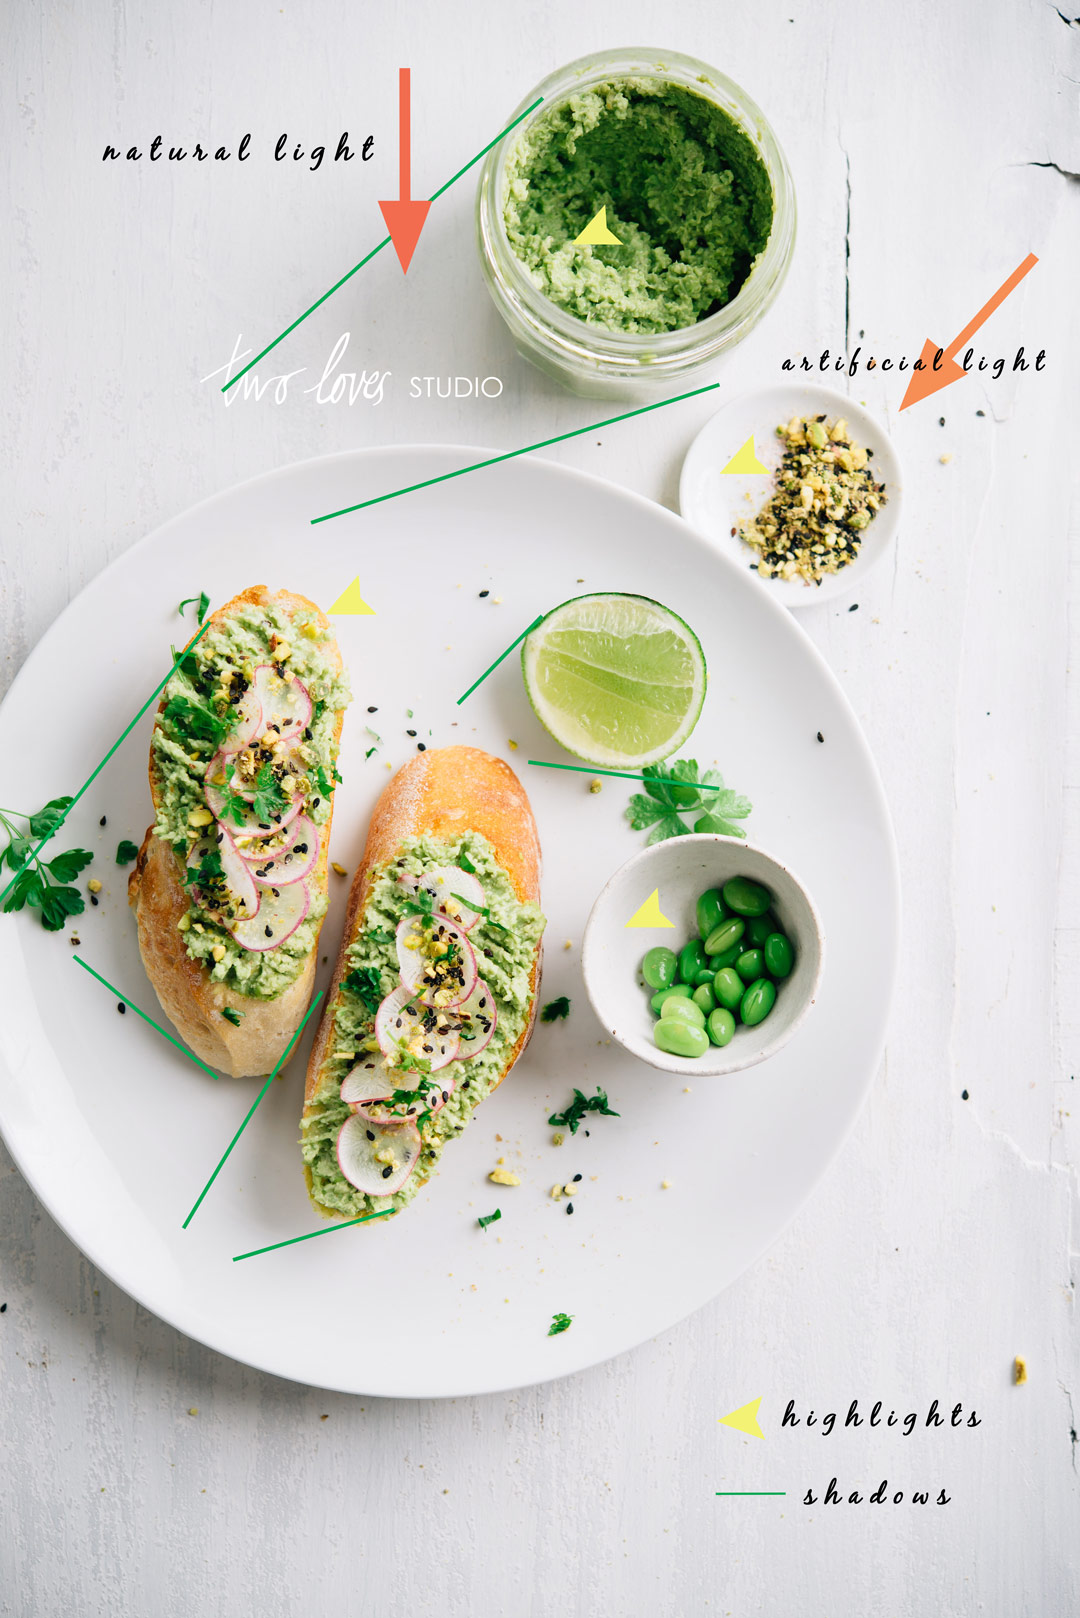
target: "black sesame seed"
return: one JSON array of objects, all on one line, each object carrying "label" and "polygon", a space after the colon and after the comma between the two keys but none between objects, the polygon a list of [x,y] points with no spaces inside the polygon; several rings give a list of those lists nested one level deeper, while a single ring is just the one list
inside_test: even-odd
[{"label": "black sesame seed", "polygon": [[393,1166],[389,1164],[382,1169],[382,1178],[386,1179],[390,1177],[393,1171]]},{"label": "black sesame seed", "polygon": [[441,1091],[442,1099],[445,1104],[448,1100],[448,1091]]},{"label": "black sesame seed", "polygon": [[98,906],[99,901],[97,895],[91,895],[91,902],[92,906]]},{"label": "black sesame seed", "polygon": [[816,733],[817,737],[817,741],[820,743],[824,743],[824,738],[823,734],[820,730]]},{"label": "black sesame seed", "polygon": [[273,935],[271,926],[268,925],[264,927],[264,936],[270,939]]},{"label": "black sesame seed", "polygon": [[967,1089],[962,1090],[962,1097],[965,1101],[969,1099],[969,1093]]},{"label": "black sesame seed", "polygon": [[976,416],[981,418],[985,416],[985,412],[981,409],[976,411]]},{"label": "black sesame seed", "polygon": [[[99,825],[103,827],[106,825],[106,816],[104,815],[100,818]],[[6,1308],[6,1304],[2,1307]]]},{"label": "black sesame seed", "polygon": [[850,605],[848,609],[849,613],[858,610],[859,604],[855,603]]},{"label": "black sesame seed", "polygon": [[374,1132],[370,1129],[365,1131],[367,1139],[370,1141],[374,1141],[376,1137]]},{"label": "black sesame seed", "polygon": [[118,1002],[118,1007],[117,1005],[118,1012],[122,1015],[126,1013],[126,1005],[122,1002]]},{"label": "black sesame seed", "polygon": [[939,426],[944,427],[945,423],[945,419],[943,416],[939,418]]},{"label": "black sesame seed", "polygon": [[573,1215],[574,1209],[572,1202],[568,1202],[566,1207],[566,1211],[567,1215]]},{"label": "black sesame seed", "polygon": [[488,596],[490,592],[486,589],[479,592],[480,598],[484,598]]},{"label": "black sesame seed", "polygon": [[368,713],[373,713],[377,712],[377,707],[373,705],[367,708]]},{"label": "black sesame seed", "polygon": [[418,751],[426,751],[426,744],[421,742],[418,745]]},{"label": "black sesame seed", "polygon": [[408,737],[415,738],[418,732],[414,729],[408,729],[406,733]]},{"label": "black sesame seed", "polygon": [[581,1173],[573,1175],[573,1182],[580,1182],[583,1177]]}]

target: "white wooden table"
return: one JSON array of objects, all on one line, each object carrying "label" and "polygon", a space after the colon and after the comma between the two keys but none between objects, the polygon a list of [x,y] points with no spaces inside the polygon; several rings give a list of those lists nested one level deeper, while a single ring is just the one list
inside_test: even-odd
[{"label": "white wooden table", "polygon": [[[223,399],[207,377],[241,341],[259,348],[383,234],[375,198],[395,194],[396,68],[413,67],[415,191],[424,196],[488,139],[540,74],[588,50],[646,40],[714,61],[761,101],[792,161],[800,207],[798,254],[778,306],[721,371],[725,392],[779,379],[783,356],[844,350],[915,355],[927,335],[946,343],[1029,250],[1042,262],[974,342],[989,357],[1047,350],[1042,373],[974,376],[897,418],[901,385],[876,371],[844,385],[890,422],[907,465],[907,515],[895,559],[857,600],[813,608],[802,620],[850,694],[883,770],[902,851],[907,936],[889,1054],[855,1130],[813,1199],[761,1263],[709,1307],[632,1353],[580,1377],[515,1394],[438,1404],[346,1398],[283,1383],[215,1355],[149,1316],[82,1260],[0,1152],[0,1611],[19,1616],[395,1613],[581,1615],[1061,1615],[1078,1611],[1076,1212],[1080,829],[1080,714],[1065,677],[1080,634],[1068,540],[1075,465],[1080,27],[1044,0],[959,0],[951,6],[674,1],[660,16],[642,0],[361,7],[334,0],[278,5],[30,0],[4,14],[2,417],[5,505],[0,580],[3,685],[67,600],[131,542],[195,500],[274,465],[357,444],[438,440],[507,448],[586,423],[605,411],[561,393],[517,359],[481,285],[473,248],[471,178],[437,205],[407,280],[385,253],[288,339],[264,374],[303,368],[283,402]],[[681,455],[711,407],[706,399],[550,451],[674,506]],[[102,163],[104,144],[236,143],[248,130],[254,154],[246,164]],[[305,392],[344,331],[347,368],[391,371],[382,402],[324,405]],[[921,1415],[918,1431],[779,1427],[784,1407],[844,1412],[852,1399]],[[411,375],[500,375],[499,401],[411,399]],[[803,1505],[835,1476],[842,1493],[945,1488],[949,1505]],[[717,1417],[761,1393],[765,1444],[718,1425]],[[330,149],[320,169],[271,158],[280,133]],[[924,1429],[932,1399],[978,1411],[978,1429]],[[370,163],[330,161],[342,130],[376,137]],[[717,1489],[787,1489],[783,1499],[717,1499]],[[1012,1386],[1015,1355],[1027,1357],[1028,1385]]]}]

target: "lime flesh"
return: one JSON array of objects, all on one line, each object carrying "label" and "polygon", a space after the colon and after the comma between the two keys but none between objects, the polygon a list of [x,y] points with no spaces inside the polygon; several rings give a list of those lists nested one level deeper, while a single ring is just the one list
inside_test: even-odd
[{"label": "lime flesh", "polygon": [[698,639],[684,621],[661,604],[639,595],[607,594],[578,597],[553,610],[526,639],[521,653],[526,692],[538,718],[556,741],[573,754],[596,766],[641,767],[669,756],[686,741],[698,719],[706,690],[706,662]]}]

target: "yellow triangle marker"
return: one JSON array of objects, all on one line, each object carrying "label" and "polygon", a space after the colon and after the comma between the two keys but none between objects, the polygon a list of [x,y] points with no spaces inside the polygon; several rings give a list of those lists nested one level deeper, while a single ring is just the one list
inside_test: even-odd
[{"label": "yellow triangle marker", "polygon": [[727,1425],[750,1436],[764,1439],[765,1435],[758,1424],[757,1415],[763,1396],[759,1397],[725,1416],[718,1419],[720,1424]]},{"label": "yellow triangle marker", "polygon": [[608,229],[606,222],[606,204],[599,211],[574,240],[573,245],[621,245],[621,240]]},{"label": "yellow triangle marker", "polygon": [[751,435],[726,465],[722,469],[722,474],[767,474],[768,470],[756,456],[753,434]]},{"label": "yellow triangle marker", "polygon": [[328,609],[328,615],[375,615],[374,611],[363,599],[360,594],[358,575],[354,580]]},{"label": "yellow triangle marker", "polygon": [[674,924],[661,913],[657,888],[651,894],[625,925],[628,928],[673,928]]}]

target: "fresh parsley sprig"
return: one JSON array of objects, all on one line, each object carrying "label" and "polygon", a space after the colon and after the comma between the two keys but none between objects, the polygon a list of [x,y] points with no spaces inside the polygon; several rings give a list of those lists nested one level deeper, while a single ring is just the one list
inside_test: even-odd
[{"label": "fresh parsley sprig", "polygon": [[595,1096],[587,1097],[575,1087],[573,1100],[563,1113],[557,1113],[549,1117],[549,1125],[557,1127],[569,1127],[571,1133],[575,1135],[585,1115],[592,1112],[607,1116],[622,1116],[609,1107],[607,1093],[598,1087]]},{"label": "fresh parsley sprig", "polygon": [[697,760],[687,759],[643,768],[645,794],[634,794],[625,814],[634,830],[651,828],[647,843],[651,845],[672,837],[690,834],[691,828],[680,817],[685,814],[695,816],[693,831],[746,838],[746,831],[735,823],[749,816],[753,806],[747,798],[725,787],[722,775],[716,770],[699,771]]},{"label": "fresh parsley sprig", "polygon": [[567,996],[561,996],[544,1005],[541,1011],[541,1021],[546,1023],[568,1018],[570,1010],[571,1002]]},{"label": "fresh parsley sprig", "polygon": [[172,722],[182,737],[188,741],[207,741],[215,751],[229,733],[230,724],[206,705],[192,700],[181,694],[170,697],[164,708],[164,718]]},{"label": "fresh parsley sprig", "polygon": [[[60,931],[68,919],[85,911],[85,901],[80,891],[69,884],[92,862],[93,853],[76,847],[43,862],[34,851],[34,843],[48,836],[58,828],[74,799],[67,796],[49,801],[42,809],[30,814],[22,811],[0,810],[0,822],[8,837],[7,845],[0,851],[0,870],[5,864],[17,875],[3,904],[3,912],[10,913],[29,907],[40,911],[41,923],[45,930]],[[13,821],[27,822],[28,834],[21,832]]]},{"label": "fresh parsley sprig", "polygon": [[566,1331],[571,1326],[573,1317],[563,1312],[554,1313],[547,1335],[551,1336],[558,1335]]},{"label": "fresh parsley sprig", "polygon": [[265,822],[284,812],[290,801],[273,771],[273,766],[268,762],[261,766],[255,778],[252,808],[257,820]]},{"label": "fresh parsley sprig", "polygon": [[374,967],[357,967],[350,972],[341,980],[341,987],[356,996],[371,1015],[375,1015],[382,1000],[381,981],[381,973]]}]

